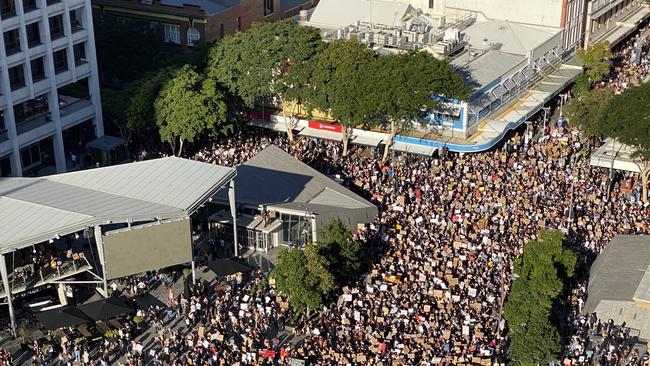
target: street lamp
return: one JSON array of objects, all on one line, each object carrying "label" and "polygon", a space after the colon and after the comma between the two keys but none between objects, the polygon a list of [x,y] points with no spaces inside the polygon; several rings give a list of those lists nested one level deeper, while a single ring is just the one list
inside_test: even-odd
[{"label": "street lamp", "polygon": [[542,108],[544,112],[543,124],[543,128],[544,134],[545,134],[547,119],[548,121],[548,117],[547,116],[549,112],[550,114],[550,107],[548,106],[546,106]]},{"label": "street lamp", "polygon": [[563,107],[564,101],[567,95],[568,94],[559,94],[560,100],[560,117],[564,116],[563,115]]}]

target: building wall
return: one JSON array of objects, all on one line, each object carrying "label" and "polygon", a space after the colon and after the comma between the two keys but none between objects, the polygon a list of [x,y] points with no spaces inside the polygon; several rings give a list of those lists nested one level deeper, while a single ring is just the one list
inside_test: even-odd
[{"label": "building wall", "polygon": [[564,9],[562,17],[562,26],[564,29],[563,45],[565,49],[569,49],[581,46],[584,40],[584,36],[586,20],[587,0],[563,0]]},{"label": "building wall", "polygon": [[[95,136],[103,135],[99,87],[90,0],[36,0],[35,7],[24,9],[22,1],[15,1],[15,15],[5,15],[0,23],[3,34],[16,30],[18,34],[19,45],[13,49],[4,40],[11,41],[11,37],[0,37],[0,110],[3,114],[3,132],[0,136],[0,161],[6,162],[8,156],[13,177],[23,175],[24,162],[20,153],[30,146],[38,146],[34,158],[40,159],[44,156],[38,151],[43,143],[50,145],[53,163],[55,172],[67,171],[66,156],[63,135],[66,130],[91,120]],[[72,98],[65,100],[76,103],[69,103],[61,99],[58,88],[78,82],[84,83],[88,94],[82,99]],[[34,115],[19,122],[13,107],[23,103],[26,109],[34,111]],[[61,19],[62,31],[56,34],[51,33],[51,18]],[[29,42],[28,29],[37,29],[38,41]],[[10,81],[10,74],[22,67],[23,76]],[[36,103],[34,99],[41,96],[47,97],[47,103]],[[82,48],[84,53],[74,52]],[[56,59],[62,62],[55,65]]]},{"label": "building wall", "polygon": [[586,13],[586,33],[587,43],[592,43],[618,26],[617,22],[621,21],[640,9],[643,4],[643,0],[593,0],[588,3]]}]

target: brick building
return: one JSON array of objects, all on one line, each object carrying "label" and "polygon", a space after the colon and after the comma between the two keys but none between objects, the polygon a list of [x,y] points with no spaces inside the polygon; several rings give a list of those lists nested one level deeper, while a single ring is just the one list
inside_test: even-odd
[{"label": "brick building", "polygon": [[216,41],[229,34],[246,30],[252,22],[261,21],[274,21],[298,15],[300,11],[314,7],[319,0],[92,0],[93,10],[96,16],[111,16],[147,22],[159,32],[162,41],[177,44],[183,47],[190,47],[198,41]]}]

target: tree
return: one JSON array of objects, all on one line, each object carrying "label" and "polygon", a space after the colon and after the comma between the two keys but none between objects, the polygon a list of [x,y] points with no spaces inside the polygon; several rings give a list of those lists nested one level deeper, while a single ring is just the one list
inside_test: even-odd
[{"label": "tree", "polygon": [[634,156],[644,161],[640,166],[643,190],[643,201],[648,203],[648,187],[650,183],[650,83],[644,83],[638,86],[627,89],[622,93],[614,96],[607,102],[603,112],[595,123],[594,129],[599,133],[605,136],[615,138],[620,142],[634,148]]},{"label": "tree", "polygon": [[566,105],[565,109],[568,120],[570,124],[581,128],[584,133],[588,135],[602,135],[602,129],[600,125],[601,117],[608,105],[609,100],[612,98],[613,94],[610,88],[596,89],[585,91],[579,94]]},{"label": "tree", "polygon": [[357,242],[352,240],[352,233],[348,230],[340,219],[336,218],[331,220],[324,226],[319,231],[317,246],[319,253],[323,255],[329,263],[330,272],[333,274],[338,284],[348,284],[358,279],[361,272],[361,245]]},{"label": "tree", "polygon": [[100,93],[101,93],[102,111],[104,121],[112,123],[119,132],[121,137],[128,143],[129,141],[129,132],[126,123],[126,118],[125,107],[129,105],[129,101],[131,100],[133,91],[130,87],[122,90],[117,90],[106,88],[101,88]]},{"label": "tree", "polygon": [[372,65],[376,58],[376,53],[356,40],[337,40],[330,42],[326,48],[315,57],[305,64],[308,85],[304,93],[304,105],[310,113],[316,109],[327,113],[343,127],[343,155],[347,155],[348,146],[351,129],[363,123],[368,124],[376,119],[376,109],[372,100],[369,78]]},{"label": "tree", "polygon": [[[262,99],[273,99],[281,108],[287,104],[289,91],[295,85],[286,83],[282,80],[290,68],[301,66],[305,62],[315,56],[324,46],[318,30],[314,28],[300,26],[293,20],[286,21],[253,23],[249,30],[226,37],[210,51],[207,72],[210,77],[214,78],[227,87],[232,93],[241,97],[247,107],[251,108]],[[289,118],[285,113],[285,118],[289,139],[293,141],[292,131],[294,118]]]},{"label": "tree", "polygon": [[185,140],[191,142],[199,135],[209,130],[214,130],[224,133],[232,130],[232,125],[226,123],[226,106],[223,100],[223,96],[217,88],[216,80],[203,78],[191,65],[186,65],[172,73],[172,77],[163,86],[154,102],[154,111],[155,121],[159,129],[161,139],[171,144],[173,154],[181,154]]},{"label": "tree", "polygon": [[553,231],[542,230],[539,235],[539,239],[527,242],[522,255],[514,262],[514,270],[516,277],[504,307],[504,316],[508,324],[510,343],[508,351],[508,356],[512,363],[520,365],[528,365],[545,364],[549,361],[555,360],[561,349],[561,337],[558,329],[557,318],[553,311],[553,304],[564,289],[573,273],[577,258],[574,252],[563,245],[563,234],[557,230]]},{"label": "tree", "polygon": [[572,88],[573,93],[577,97],[591,89],[591,82],[586,74],[585,75],[584,73],[579,76],[576,79]]},{"label": "tree", "polygon": [[334,279],[331,273],[327,270],[329,264],[325,258],[319,254],[316,248],[313,244],[307,244],[303,250],[299,249],[282,250],[279,255],[276,267],[272,270],[271,277],[276,280],[277,287],[280,292],[288,296],[290,306],[299,314],[306,314],[309,318],[311,310],[319,308],[322,303],[324,298],[334,287]]},{"label": "tree", "polygon": [[594,45],[590,45],[587,49],[579,49],[577,53],[578,58],[582,61],[585,69],[585,75],[593,82],[598,82],[610,74],[610,60],[612,56],[608,41],[603,41]]},{"label": "tree", "polygon": [[437,104],[434,96],[443,96],[448,99],[466,99],[471,90],[465,83],[463,79],[447,61],[437,59],[425,52],[413,52],[394,56],[382,56],[374,64],[371,74],[371,93],[377,109],[377,114],[383,116],[390,126],[389,141],[385,144],[383,160],[387,160],[389,150],[396,135],[403,130],[411,128],[414,122],[422,121],[423,115],[434,108]]},{"label": "tree", "polygon": [[154,103],[161,89],[169,80],[172,76],[174,69],[170,68],[165,68],[155,73],[144,76],[133,84],[132,89],[134,90],[133,95],[126,111],[126,127],[132,131],[140,131],[149,126],[155,125],[155,118]]}]

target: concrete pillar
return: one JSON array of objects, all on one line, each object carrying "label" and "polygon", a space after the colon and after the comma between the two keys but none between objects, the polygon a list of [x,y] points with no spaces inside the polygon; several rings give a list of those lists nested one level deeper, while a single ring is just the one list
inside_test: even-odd
[{"label": "concrete pillar", "polygon": [[236,218],[237,214],[236,211],[235,188],[235,184],[234,179],[230,181],[229,186],[228,194],[229,198],[229,203],[231,212],[233,228],[233,240],[235,257],[239,256],[237,228]]},{"label": "concrete pillar", "polygon": [[95,241],[97,248],[99,259],[102,269],[101,278],[102,276],[102,283],[105,297],[108,297],[108,291],[106,269],[105,255],[103,245],[103,239],[102,235],[101,226],[98,225],[94,227],[94,233]]},{"label": "concrete pillar", "polygon": [[15,316],[13,307],[12,300],[10,285],[8,279],[7,269],[6,264],[6,256],[2,253],[0,260],[0,275],[2,279],[3,286],[5,289],[9,311],[10,320],[11,324],[11,329],[14,336],[16,336],[16,327]]}]

